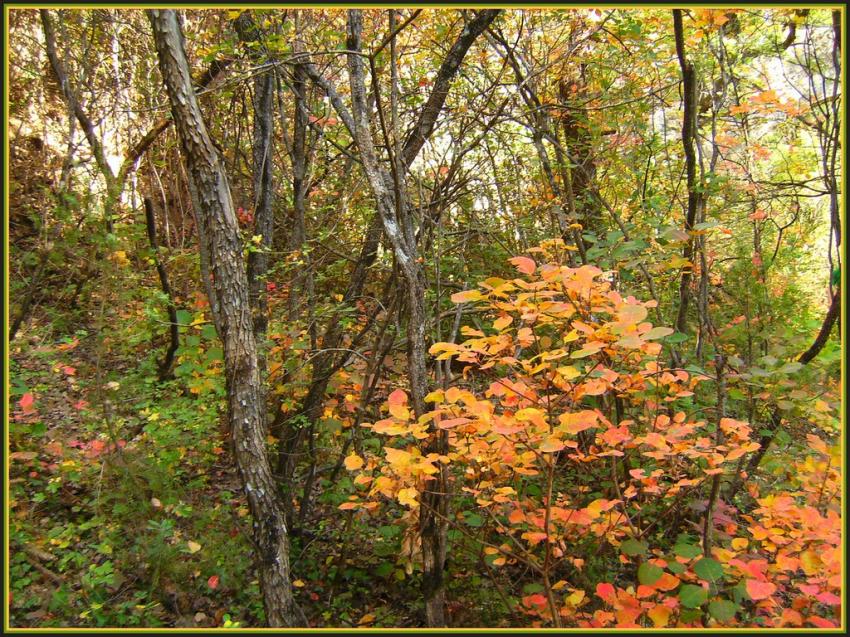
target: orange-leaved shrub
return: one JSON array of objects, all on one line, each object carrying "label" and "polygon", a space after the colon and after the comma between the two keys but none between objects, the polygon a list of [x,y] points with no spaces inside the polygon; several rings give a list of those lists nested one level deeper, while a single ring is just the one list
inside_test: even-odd
[{"label": "orange-leaved shrub", "polygon": [[[743,496],[750,510],[743,511],[724,497],[743,456],[760,448],[748,423],[726,415],[716,392],[717,379],[706,372],[671,368],[665,362],[661,343],[674,332],[668,327],[654,327],[647,319],[655,304],[620,294],[599,268],[588,265],[575,268],[560,264],[558,241],[534,249],[544,263],[523,256],[510,259],[520,275],[513,279],[487,278],[477,288],[452,295],[454,303],[475,303],[486,319],[462,329],[463,343],[436,343],[430,350],[437,360],[454,358],[465,367],[462,375],[426,397],[432,409],[416,420],[401,389],[389,394],[387,418],[366,426],[386,439],[379,456],[362,458],[353,454],[345,460],[359,491],[339,508],[373,512],[392,502],[404,510],[397,522],[407,529],[400,559],[411,573],[418,563],[418,524],[423,491],[428,491],[440,464],[448,465],[453,512],[447,522],[479,548],[489,572],[531,573],[512,610],[527,615],[532,626],[627,627],[717,626],[835,626],[840,604],[840,455],[815,436],[809,436],[809,455],[797,462],[794,488],[776,492],[751,479]],[[448,452],[423,453],[428,438],[447,431]]]}]

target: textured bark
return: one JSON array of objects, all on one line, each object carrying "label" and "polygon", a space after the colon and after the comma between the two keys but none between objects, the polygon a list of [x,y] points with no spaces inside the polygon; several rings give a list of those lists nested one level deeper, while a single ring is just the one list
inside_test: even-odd
[{"label": "textured bark", "polygon": [[[293,70],[293,80],[292,87],[294,99],[294,109],[292,147],[291,155],[293,172],[292,180],[293,200],[293,224],[288,246],[290,250],[303,250],[306,239],[307,177],[308,160],[307,145],[308,111],[305,70],[303,64],[296,64]],[[310,267],[303,271],[297,272],[292,283],[290,295],[290,316],[299,316],[301,307],[301,292],[310,287],[311,280]]]},{"label": "textured bark", "polygon": [[[268,250],[272,249],[274,228],[273,209],[273,134],[275,77],[272,71],[255,75],[253,82],[253,107],[252,160],[254,205],[254,236],[261,236],[260,250],[249,252],[247,273],[255,336],[259,344],[266,333],[268,322],[267,296],[265,286],[269,263]],[[262,35],[249,12],[243,12],[233,23],[242,42],[259,42]],[[263,61],[261,49],[252,49],[251,59],[257,64]]]},{"label": "textured bark", "polygon": [[273,208],[273,196],[272,155],[274,75],[270,73],[256,77],[254,84],[253,172],[255,205],[254,216],[254,234],[262,238],[260,245],[261,250],[249,253],[248,263],[248,277],[252,310],[254,314],[254,330],[258,340],[264,336],[268,325],[268,312],[266,286],[266,278],[269,266],[269,255],[267,251],[272,249],[274,229]]},{"label": "textured bark", "polygon": [[[697,101],[697,86],[695,68],[685,55],[684,35],[681,9],[673,9],[676,50],[682,75],[683,93],[683,112],[682,141],[684,150],[688,199],[684,230],[690,234],[696,221],[702,196],[697,187],[696,178],[697,160],[695,142],[698,106]],[[691,295],[690,283],[693,277],[693,267],[686,264],[683,268],[679,288],[679,306],[675,324],[678,332],[687,333],[687,313]],[[694,239],[690,235],[681,254],[686,261],[692,261],[694,254]]]},{"label": "textured bark", "polygon": [[[588,191],[596,175],[596,167],[593,155],[593,142],[587,124],[587,112],[579,106],[575,106],[575,96],[581,95],[584,87],[583,68],[581,78],[572,82],[560,82],[559,87],[559,101],[564,108],[561,123],[565,142],[565,149],[569,156],[569,160],[576,162],[576,167],[565,165],[563,180],[571,202],[571,211],[587,231],[597,231],[594,221],[599,218],[599,210],[593,205],[594,201]],[[578,87],[576,91],[571,90],[573,86]]]},{"label": "textured bark", "polygon": [[177,15],[174,10],[149,10],[160,68],[171,104],[173,117],[185,158],[197,220],[200,247],[207,260],[212,280],[205,281],[209,295],[218,301],[213,319],[224,346],[228,402],[228,415],[236,460],[253,519],[254,540],[257,552],[258,571],[267,622],[271,626],[296,626],[305,624],[303,615],[294,603],[291,587],[287,530],[276,496],[276,490],[265,446],[266,433],[263,396],[249,300],[247,277],[228,183],[221,159],[208,133],[193,89]]},{"label": "textured bark", "polygon": [[169,346],[163,359],[159,366],[159,380],[164,380],[172,376],[172,370],[175,354],[179,346],[179,331],[177,319],[177,309],[173,298],[173,294],[165,267],[160,258],[155,216],[152,201],[145,197],[144,202],[147,234],[150,246],[154,255],[154,261],[160,281],[161,287],[168,300],[167,307],[170,325],[169,332]]},{"label": "textured bark", "polygon": [[[386,237],[405,280],[408,320],[408,370],[410,381],[410,401],[417,417],[425,412],[424,398],[428,388],[425,292],[424,274],[418,259],[415,229],[412,225],[412,217],[407,213],[403,185],[404,174],[433,130],[447,95],[450,82],[475,38],[494,20],[499,11],[481,11],[464,29],[441,66],[435,86],[397,160],[393,177],[380,165],[372,136],[366,93],[363,58],[356,54],[348,54],[348,68],[352,99],[351,125],[366,176],[376,201],[377,212]],[[446,625],[444,569],[446,557],[448,500],[446,496],[447,476],[442,470],[437,484],[421,494],[420,524],[423,558],[423,592],[427,624],[432,627]],[[361,46],[362,15],[359,10],[349,10],[347,49],[358,53]],[[438,451],[446,446],[445,432],[434,431],[427,451]]]}]

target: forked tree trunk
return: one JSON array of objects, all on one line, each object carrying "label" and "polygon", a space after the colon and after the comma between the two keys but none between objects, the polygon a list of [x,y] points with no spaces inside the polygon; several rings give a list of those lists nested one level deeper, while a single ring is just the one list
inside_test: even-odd
[{"label": "forked tree trunk", "polygon": [[287,531],[276,496],[276,490],[265,445],[266,431],[257,350],[252,321],[248,283],[229,186],[222,162],[207,131],[192,85],[177,14],[172,10],[149,10],[160,68],[171,104],[173,117],[182,144],[197,222],[200,247],[208,265],[211,280],[205,281],[209,295],[216,300],[213,320],[224,345],[228,403],[228,414],[235,456],[252,515],[259,576],[267,623],[271,626],[304,626],[305,619],[294,602],[291,588]]},{"label": "forked tree trunk", "polygon": [[[359,53],[361,46],[362,14],[360,10],[349,10],[347,48],[353,52],[347,57],[352,103],[352,115],[347,122],[357,143],[364,170],[376,201],[377,212],[387,239],[405,279],[408,320],[408,369],[411,390],[410,399],[417,418],[425,412],[425,396],[428,390],[425,289],[424,272],[418,256],[416,233],[407,205],[403,180],[410,165],[432,132],[449,90],[450,84],[471,44],[498,15],[498,10],[480,11],[464,29],[450,50],[439,71],[435,86],[401,152],[401,157],[394,157],[396,174],[394,178],[381,166],[372,136],[363,60]],[[427,625],[433,627],[446,626],[444,570],[447,552],[448,483],[446,470],[442,469],[438,478],[421,492],[420,525],[423,559],[423,592]],[[432,429],[432,438],[425,451],[445,453],[446,438],[443,432]]]}]

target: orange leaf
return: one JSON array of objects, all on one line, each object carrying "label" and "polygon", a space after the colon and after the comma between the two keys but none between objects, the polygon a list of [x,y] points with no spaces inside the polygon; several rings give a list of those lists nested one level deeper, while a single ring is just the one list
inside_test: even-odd
[{"label": "orange leaf", "polygon": [[769,582],[764,582],[751,579],[746,580],[746,589],[748,594],[752,600],[757,601],[765,599],[771,596],[776,590],[776,585]]},{"label": "orange leaf", "polygon": [[664,591],[669,591],[675,589],[680,583],[680,579],[671,574],[666,572],[652,585],[657,589]]},{"label": "orange leaf", "polygon": [[536,263],[531,258],[519,256],[508,259],[517,269],[520,272],[524,274],[530,275],[534,273],[536,269]]},{"label": "orange leaf", "polygon": [[599,583],[596,587],[596,594],[601,598],[606,601],[611,598],[615,597],[615,589],[613,585],[609,583]]}]

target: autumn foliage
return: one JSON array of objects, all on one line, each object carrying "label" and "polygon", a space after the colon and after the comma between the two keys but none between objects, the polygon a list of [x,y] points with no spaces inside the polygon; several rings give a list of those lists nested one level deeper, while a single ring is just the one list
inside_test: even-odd
[{"label": "autumn foliage", "polygon": [[[496,569],[531,569],[539,583],[539,591],[522,597],[519,609],[540,626],[618,627],[727,626],[827,627],[837,625],[841,579],[838,449],[809,434],[807,454],[796,464],[788,491],[750,482],[744,504],[707,499],[712,477],[720,477],[721,492],[737,472],[739,459],[760,447],[748,423],[724,416],[692,398],[715,380],[667,365],[664,341],[674,330],[647,321],[654,303],[621,296],[606,273],[593,266],[567,267],[558,260],[565,246],[559,240],[533,250],[541,262],[523,256],[510,259],[520,275],[513,279],[488,278],[475,289],[454,294],[454,303],[477,303],[488,315],[485,329],[465,328],[463,343],[435,343],[429,352],[439,360],[454,358],[465,365],[461,378],[426,398],[433,408],[416,421],[400,388],[389,394],[386,418],[367,426],[387,441],[380,455],[364,459],[352,453],[345,461],[359,490],[339,509],[372,511],[398,503],[408,536],[400,559],[411,573],[418,563],[417,524],[421,493],[428,490],[440,463],[450,467],[455,526],[480,542],[487,564]],[[422,453],[431,423],[448,432],[448,454]]]}]

